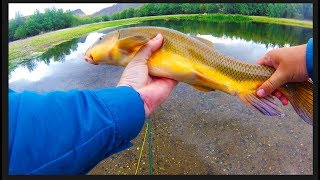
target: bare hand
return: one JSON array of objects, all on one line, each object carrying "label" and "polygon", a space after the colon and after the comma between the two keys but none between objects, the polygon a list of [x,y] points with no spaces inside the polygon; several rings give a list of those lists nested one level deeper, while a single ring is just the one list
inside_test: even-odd
[{"label": "bare hand", "polygon": [[306,66],[306,44],[304,45],[296,46],[284,48],[275,49],[270,51],[260,59],[258,60],[258,64],[270,66],[275,68],[276,70],[271,77],[260,86],[257,91],[257,96],[264,97],[270,94],[274,95],[281,101],[283,105],[288,105],[288,100],[283,96],[284,95],[275,89],[288,82],[302,82],[308,80],[309,78]]},{"label": "bare hand", "polygon": [[158,34],[155,38],[151,40],[142,48],[139,51],[126,67],[123,73],[117,86],[127,86],[131,87],[137,91],[140,95],[144,102],[145,115],[147,117],[162,103],[166,100],[177,83],[177,81],[171,79],[165,78],[154,77],[149,75],[148,72],[147,60],[150,58],[151,54],[161,47],[163,40],[162,34]]}]

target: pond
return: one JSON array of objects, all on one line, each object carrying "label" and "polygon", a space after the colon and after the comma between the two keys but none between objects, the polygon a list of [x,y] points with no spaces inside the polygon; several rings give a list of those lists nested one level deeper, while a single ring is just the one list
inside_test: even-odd
[{"label": "pond", "polygon": [[[181,82],[174,90],[168,100],[151,116],[152,122],[154,169],[155,174],[313,174],[312,133],[312,127],[303,122],[296,114],[290,105],[282,108],[286,114],[285,118],[273,117],[267,117],[249,109],[239,99],[220,92],[203,93],[195,90]],[[57,90],[84,89],[95,89],[116,86],[124,68],[106,65],[95,66],[83,61],[84,52],[100,36],[112,30],[124,27],[137,26],[159,26],[171,28],[185,33],[202,37],[212,41],[216,50],[224,54],[250,63],[254,63],[267,52],[275,48],[292,46],[306,43],[312,35],[312,29],[298,27],[260,23],[220,23],[179,20],[172,21],[156,20],[128,26],[124,26],[92,33],[87,36],[67,42],[49,50],[39,57],[23,63],[9,73],[9,87],[16,91],[31,90],[42,92]],[[134,174],[136,162],[143,137],[143,130],[133,142],[134,146],[103,161],[88,174]],[[148,174],[148,154],[146,149],[143,161],[147,163],[141,165],[140,174]]]}]

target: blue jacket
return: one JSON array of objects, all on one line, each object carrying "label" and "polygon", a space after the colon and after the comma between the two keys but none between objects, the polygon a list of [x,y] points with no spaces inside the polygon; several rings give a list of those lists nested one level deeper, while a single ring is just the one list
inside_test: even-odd
[{"label": "blue jacket", "polygon": [[143,102],[140,96],[134,89],[127,87],[119,87],[96,90],[74,90],[66,92],[58,91],[40,94],[34,92],[26,91],[19,93],[9,90],[9,174],[84,174],[88,172],[102,160],[111,155],[127,148],[133,145],[129,142],[138,135],[142,128],[144,123],[145,115]]},{"label": "blue jacket", "polygon": [[313,79],[313,38],[310,38],[307,44],[306,53],[306,63],[308,74],[311,79]]}]

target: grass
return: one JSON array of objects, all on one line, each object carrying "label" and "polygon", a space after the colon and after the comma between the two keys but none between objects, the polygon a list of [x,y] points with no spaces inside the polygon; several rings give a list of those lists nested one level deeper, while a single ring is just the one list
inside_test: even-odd
[{"label": "grass", "polygon": [[72,40],[72,39],[81,37],[91,32],[108,28],[124,25],[138,23],[143,21],[154,20],[174,20],[183,19],[190,20],[213,21],[218,22],[222,21],[239,22],[257,22],[279,24],[297,26],[308,28],[312,28],[313,25],[312,22],[281,18],[260,17],[256,16],[230,15],[218,14],[189,14],[185,15],[179,14],[177,15],[169,15],[157,16],[141,17],[131,18],[119,20],[103,22],[88,24],[70,28],[54,31],[20,40],[15,41],[9,43],[9,70],[15,67],[20,63],[27,60],[34,58],[40,55],[49,49],[64,42]]},{"label": "grass", "polygon": [[296,26],[307,28],[313,28],[313,24],[312,21],[305,21],[293,19],[281,18],[274,18],[262,16],[248,16],[253,19],[251,20],[254,22],[268,23],[277,24],[285,25]]}]

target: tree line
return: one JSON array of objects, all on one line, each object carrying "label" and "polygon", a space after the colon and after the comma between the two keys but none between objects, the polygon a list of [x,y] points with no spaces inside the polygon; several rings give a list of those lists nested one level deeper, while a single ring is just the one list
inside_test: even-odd
[{"label": "tree line", "polygon": [[9,41],[20,39],[40,34],[46,32],[70,27],[104,21],[114,20],[137,17],[178,14],[201,14],[205,13],[238,14],[246,15],[265,16],[283,18],[305,19],[312,20],[313,16],[313,7],[311,3],[307,4],[297,3],[147,3],[136,9],[133,8],[129,8],[114,14],[110,17],[106,15],[91,17],[90,16],[84,17],[76,17],[69,11],[64,12],[62,9],[57,9],[53,8],[45,9],[44,13],[40,13],[37,9],[30,17],[24,17],[19,13],[17,13],[14,19],[9,20]]},{"label": "tree line", "polygon": [[126,9],[120,12],[115,13],[111,16],[111,20],[128,18],[135,17],[152,16],[161,15],[184,14],[195,14],[210,13],[233,14],[251,15],[260,16],[265,16],[283,18],[305,19],[312,20],[313,14],[312,4],[292,3],[202,3],[152,3],[148,3],[136,9],[132,8]]},{"label": "tree line", "polygon": [[36,35],[51,31],[67,28],[84,24],[88,24],[98,22],[105,21],[109,21],[110,17],[106,15],[97,16],[93,17],[79,17],[75,16],[69,11],[63,11],[63,9],[47,8],[44,13],[40,13],[37,9],[32,16],[27,17],[23,17],[19,12],[16,14],[14,19],[9,20],[9,33],[8,31],[9,41],[16,40]]}]

